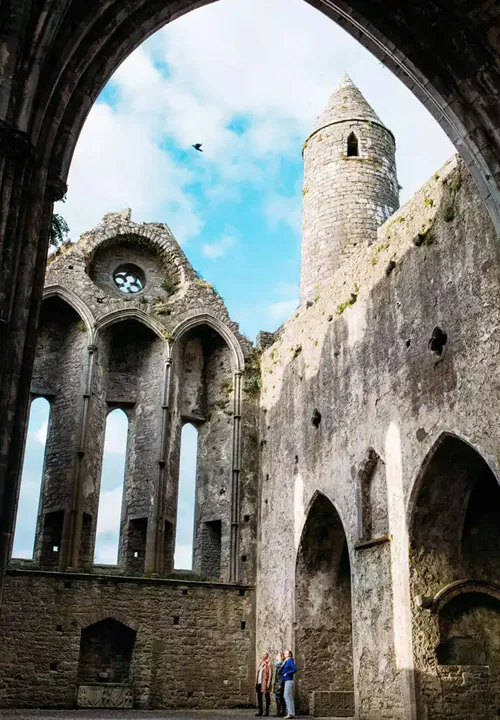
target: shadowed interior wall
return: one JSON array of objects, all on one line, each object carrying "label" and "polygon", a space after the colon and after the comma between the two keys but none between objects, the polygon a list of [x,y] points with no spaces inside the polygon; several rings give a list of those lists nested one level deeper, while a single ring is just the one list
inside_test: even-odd
[{"label": "shadowed interior wall", "polygon": [[298,705],[301,712],[308,713],[311,708],[311,693],[315,691],[354,691],[352,643],[352,620],[350,564],[346,538],[341,521],[334,507],[325,496],[320,494],[314,501],[307,518],[303,532],[297,560],[296,575],[295,617],[296,627],[296,652],[298,667]]},{"label": "shadowed interior wall", "polygon": [[[482,592],[464,592],[444,605],[436,614],[418,606],[417,596],[432,597],[449,584],[461,580],[468,580],[480,583],[497,582],[500,575],[500,489],[496,479],[484,460],[473,448],[456,437],[443,436],[423,470],[413,514],[410,553],[414,651],[417,670],[417,685],[420,711],[431,720],[450,718],[465,720],[474,712],[474,718],[490,718],[500,708],[498,634],[500,619],[500,603]],[[463,682],[460,667],[478,675],[478,683],[475,687]]]}]

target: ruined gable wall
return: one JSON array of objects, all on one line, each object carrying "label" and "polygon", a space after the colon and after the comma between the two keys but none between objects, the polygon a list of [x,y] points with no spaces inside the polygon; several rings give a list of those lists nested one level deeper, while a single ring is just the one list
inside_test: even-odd
[{"label": "ruined gable wall", "polygon": [[[294,643],[294,589],[295,559],[307,508],[315,490],[322,490],[333,502],[342,519],[348,539],[353,577],[354,658],[359,719],[408,718],[409,702],[403,668],[412,667],[405,516],[411,487],[425,456],[442,431],[453,431],[477,447],[494,467],[500,443],[492,398],[498,397],[498,370],[500,303],[497,240],[486,212],[461,161],[454,158],[379,230],[377,243],[363,250],[325,287],[283,327],[275,344],[265,352],[262,363],[262,410],[265,414],[262,455],[257,608],[257,649],[274,651]],[[358,472],[368,448],[374,448],[386,466],[390,542],[379,536],[377,543],[354,549],[359,538]],[[449,335],[442,358],[430,352],[428,342],[436,325]],[[314,408],[322,414],[318,428],[311,421]],[[276,552],[275,538],[280,537],[280,552]],[[375,508],[375,516],[383,517],[385,511]]]}]

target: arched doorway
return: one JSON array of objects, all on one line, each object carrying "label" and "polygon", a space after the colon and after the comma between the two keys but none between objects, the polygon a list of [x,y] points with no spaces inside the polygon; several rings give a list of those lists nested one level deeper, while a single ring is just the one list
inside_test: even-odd
[{"label": "arched doorway", "polygon": [[341,520],[335,508],[327,497],[319,493],[311,505],[303,531],[297,558],[295,588],[296,654],[299,671],[297,677],[297,695],[298,707],[301,712],[327,717],[353,715],[354,685],[352,639],[351,571],[347,540]]},{"label": "arched doorway", "polygon": [[500,705],[500,602],[489,594],[500,576],[500,487],[489,466],[476,450],[455,436],[443,435],[425,462],[414,493],[410,521],[410,555],[414,658],[416,671],[417,700],[421,716],[433,720],[444,717],[448,713],[459,720],[470,718],[496,718]]}]

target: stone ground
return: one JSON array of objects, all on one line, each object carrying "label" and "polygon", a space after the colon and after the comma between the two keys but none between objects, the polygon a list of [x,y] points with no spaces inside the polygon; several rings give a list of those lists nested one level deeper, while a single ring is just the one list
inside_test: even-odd
[{"label": "stone ground", "polygon": [[194,710],[184,711],[161,711],[87,710],[0,710],[0,720],[135,720],[147,720],[151,719],[168,720],[228,720],[228,718],[237,718],[238,720],[255,716],[256,709],[248,709],[242,710],[238,709],[211,711],[198,711]]}]

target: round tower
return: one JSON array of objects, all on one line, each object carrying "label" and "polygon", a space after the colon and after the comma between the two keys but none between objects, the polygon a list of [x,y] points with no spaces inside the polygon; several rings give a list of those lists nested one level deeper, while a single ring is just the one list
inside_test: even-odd
[{"label": "round tower", "polygon": [[321,285],[332,277],[339,266],[349,262],[357,248],[376,241],[377,229],[400,205],[395,160],[395,140],[393,134],[383,124],[348,75],[344,75],[338,87],[331,96],[328,106],[318,118],[311,133],[305,142],[303,151],[304,167],[302,253],[301,274],[301,302],[314,296]]}]

